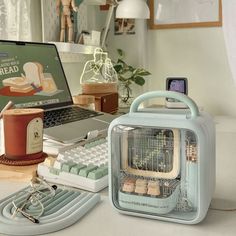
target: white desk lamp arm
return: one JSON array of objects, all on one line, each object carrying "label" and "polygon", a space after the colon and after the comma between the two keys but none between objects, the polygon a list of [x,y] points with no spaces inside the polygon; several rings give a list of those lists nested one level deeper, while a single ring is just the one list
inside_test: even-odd
[{"label": "white desk lamp arm", "polygon": [[106,26],[104,30],[103,36],[101,44],[101,47],[104,48],[106,40],[110,25],[111,20],[114,10],[114,8],[118,5],[118,1],[116,0],[114,0],[111,4],[109,8],[109,9],[106,20]]}]

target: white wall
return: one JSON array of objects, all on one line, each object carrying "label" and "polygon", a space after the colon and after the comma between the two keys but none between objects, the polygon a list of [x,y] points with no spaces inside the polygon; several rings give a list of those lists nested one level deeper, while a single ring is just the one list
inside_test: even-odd
[{"label": "white wall", "polygon": [[[189,86],[189,96],[193,98],[201,108],[202,106],[205,110],[214,115],[227,115],[236,116],[236,90],[228,64],[223,34],[221,26],[216,28],[200,28],[180,29],[158,30],[149,30],[145,32],[147,39],[147,56],[146,67],[152,74],[148,80],[146,90],[161,90],[165,89],[165,81],[168,76],[184,76],[188,78]],[[135,37],[133,36],[120,37],[110,35],[109,44],[109,48],[116,48],[120,47],[125,49],[127,55],[137,58],[143,55],[137,55],[137,49],[140,35]]]},{"label": "white wall", "polygon": [[198,105],[204,107],[205,110],[215,115],[229,115],[236,116],[236,87],[234,84],[228,64],[223,35],[222,28],[194,28],[190,29],[155,30],[153,30],[148,32],[148,60],[149,68],[152,73],[152,78],[149,82],[149,89],[165,89],[165,79],[169,76],[184,76],[188,78],[189,84],[189,95],[196,101]]}]

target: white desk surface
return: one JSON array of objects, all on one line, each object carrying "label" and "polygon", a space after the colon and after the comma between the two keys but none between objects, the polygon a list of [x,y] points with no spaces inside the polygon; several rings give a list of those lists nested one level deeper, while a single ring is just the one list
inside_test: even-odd
[{"label": "white desk surface", "polygon": [[[204,221],[197,225],[185,225],[141,218],[120,214],[112,208],[109,202],[106,191],[103,191],[102,200],[97,206],[75,224],[63,230],[46,235],[51,236],[65,236],[63,235],[71,236],[86,235],[107,236],[150,235],[159,235],[163,236],[167,235],[184,236],[197,236],[201,235],[208,236],[236,236],[236,211],[218,211],[210,209]],[[214,207],[221,207],[236,208],[236,137],[236,119],[221,117],[216,117],[216,128],[217,132],[216,141],[217,162],[216,177],[216,190],[213,198],[212,205]],[[26,185],[26,183],[22,183],[4,180],[0,180],[0,199],[12,193]]]}]

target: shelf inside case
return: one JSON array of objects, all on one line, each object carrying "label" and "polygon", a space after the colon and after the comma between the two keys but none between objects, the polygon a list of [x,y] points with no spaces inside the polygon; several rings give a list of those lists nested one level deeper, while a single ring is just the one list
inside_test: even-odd
[{"label": "shelf inside case", "polygon": [[130,209],[135,211],[139,211],[147,213],[148,212],[154,214],[166,214],[172,211],[176,208],[179,199],[180,187],[180,180],[159,180],[147,179],[132,177],[124,177],[126,178],[122,181],[120,190],[118,194],[118,199],[119,205],[123,208]]}]

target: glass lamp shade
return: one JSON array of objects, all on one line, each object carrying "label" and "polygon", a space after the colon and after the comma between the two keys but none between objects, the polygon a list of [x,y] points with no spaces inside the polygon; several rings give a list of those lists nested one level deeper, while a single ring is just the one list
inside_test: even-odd
[{"label": "glass lamp shade", "polygon": [[141,19],[146,19],[150,18],[150,12],[146,2],[146,0],[124,0],[120,2],[119,1],[116,12],[116,18],[127,18],[132,19],[130,18]]}]

